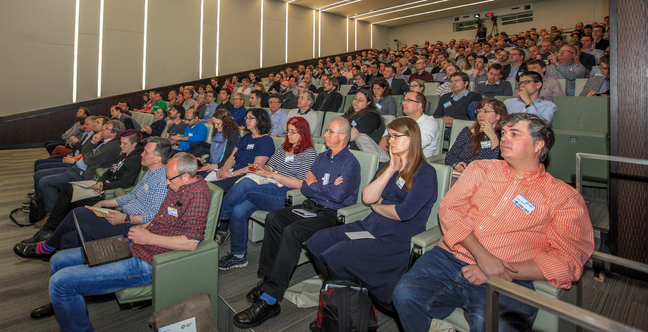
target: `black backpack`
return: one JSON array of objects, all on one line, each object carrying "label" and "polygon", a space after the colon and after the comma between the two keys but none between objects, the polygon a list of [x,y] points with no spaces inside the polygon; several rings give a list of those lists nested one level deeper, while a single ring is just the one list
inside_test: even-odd
[{"label": "black backpack", "polygon": [[319,305],[317,316],[317,320],[311,325],[311,331],[316,332],[362,332],[377,331],[378,326],[377,321],[377,314],[371,300],[368,295],[368,290],[355,281],[337,279],[325,281],[320,292]]}]

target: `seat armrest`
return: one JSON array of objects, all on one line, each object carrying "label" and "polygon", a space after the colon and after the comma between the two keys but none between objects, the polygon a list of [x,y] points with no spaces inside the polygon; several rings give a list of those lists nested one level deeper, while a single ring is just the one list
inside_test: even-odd
[{"label": "seat armrest", "polygon": [[354,222],[358,220],[361,220],[368,216],[372,211],[370,207],[361,203],[358,203],[353,205],[343,208],[337,210],[337,220],[338,224],[342,224]]},{"label": "seat armrest", "polygon": [[297,205],[302,204],[306,199],[306,197],[301,193],[300,189],[292,189],[294,190],[289,190],[286,195],[286,206]]},{"label": "seat armrest", "polygon": [[175,250],[156,255],[153,258],[153,267],[158,266],[166,264],[170,264],[177,261],[185,259],[194,255],[205,253],[214,249],[218,249],[218,246],[216,242],[212,240],[203,240],[198,246],[196,250],[192,251],[186,250]]},{"label": "seat armrest", "polygon": [[431,249],[437,245],[442,236],[441,229],[437,226],[436,226],[416,235],[411,238],[411,245],[417,247],[421,249],[420,255]]},{"label": "seat armrest", "polygon": [[427,158],[428,163],[445,164],[444,161],[445,163],[446,154],[441,154]]}]

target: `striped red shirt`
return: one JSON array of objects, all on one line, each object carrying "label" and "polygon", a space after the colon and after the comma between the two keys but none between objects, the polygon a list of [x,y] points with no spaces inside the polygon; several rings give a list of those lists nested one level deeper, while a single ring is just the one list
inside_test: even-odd
[{"label": "striped red shirt", "polygon": [[[585,203],[580,193],[562,181],[555,178],[545,171],[544,165],[525,173],[523,179],[513,179],[509,174],[508,162],[500,160],[481,160],[470,163],[459,179],[442,200],[439,210],[440,223],[444,236],[438,245],[450,252],[458,259],[469,264],[476,264],[475,257],[460,243],[473,232],[484,248],[505,262],[520,262],[532,260],[538,265],[546,280],[556,287],[567,289],[571,287],[571,282],[579,279],[583,271],[583,266],[594,250],[593,230]],[[520,195],[535,206],[528,214],[512,202]]]}]

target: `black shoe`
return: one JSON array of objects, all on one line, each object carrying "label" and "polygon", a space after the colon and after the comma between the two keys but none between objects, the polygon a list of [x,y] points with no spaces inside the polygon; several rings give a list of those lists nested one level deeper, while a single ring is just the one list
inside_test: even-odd
[{"label": "black shoe", "polygon": [[247,309],[235,315],[233,319],[234,326],[244,329],[251,328],[259,325],[268,319],[278,316],[281,312],[280,305],[278,302],[273,305],[269,305],[265,300],[260,299]]},{"label": "black shoe", "polygon": [[317,319],[315,320],[309,324],[309,330],[312,332],[319,332],[320,330],[320,329],[317,325]]},{"label": "black shoe", "polygon": [[248,294],[247,292],[246,298],[249,303],[253,304],[258,301],[258,300],[263,293],[262,289],[264,285],[267,280],[267,277],[264,277]]},{"label": "black shoe", "polygon": [[31,313],[31,318],[38,319],[47,317],[51,316],[55,314],[53,307],[51,303],[47,304],[34,310]]},{"label": "black shoe", "polygon": [[54,231],[50,229],[41,228],[33,237],[21,241],[21,243],[33,243],[33,244],[46,240],[52,235]]},{"label": "black shoe", "polygon": [[49,261],[49,260],[55,251],[48,254],[40,254],[36,253],[37,244],[27,243],[19,243],[14,246],[13,250],[15,254],[23,258],[32,259],[37,259]]}]

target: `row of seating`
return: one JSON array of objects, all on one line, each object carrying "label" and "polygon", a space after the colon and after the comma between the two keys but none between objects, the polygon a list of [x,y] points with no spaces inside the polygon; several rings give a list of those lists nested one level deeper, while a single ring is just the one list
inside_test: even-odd
[{"label": "row of seating", "polygon": [[143,128],[147,126],[150,126],[153,122],[154,121],[153,114],[144,113],[138,112],[133,112],[132,114],[132,118]]}]

